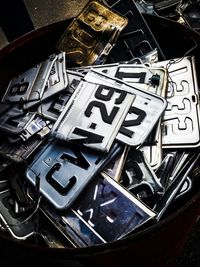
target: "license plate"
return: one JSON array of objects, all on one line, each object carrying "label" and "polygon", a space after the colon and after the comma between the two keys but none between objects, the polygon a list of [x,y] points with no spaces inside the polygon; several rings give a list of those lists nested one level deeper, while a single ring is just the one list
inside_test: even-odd
[{"label": "license plate", "polygon": [[47,61],[43,63],[43,67],[39,74],[34,86],[33,90],[31,92],[28,103],[25,104],[24,107],[26,109],[30,108],[40,103],[63,90],[64,90],[68,83],[67,78],[65,66],[65,53],[61,53],[59,54],[50,56],[48,60]]},{"label": "license plate", "polygon": [[105,65],[98,65],[87,67],[78,68],[76,69],[79,73],[86,74],[91,70],[91,68],[98,72],[105,73],[106,75],[120,79],[132,86],[137,85],[137,87],[165,97],[167,88],[168,76],[167,71],[165,68],[161,68],[149,67],[143,65],[127,64],[107,64]]},{"label": "license plate", "polygon": [[127,156],[129,149],[129,147],[127,146],[125,146],[121,153],[118,155],[119,156],[108,163],[108,164],[104,169],[102,173],[107,175],[116,181],[119,182],[124,165],[126,161]]},{"label": "license plate", "polygon": [[160,122],[159,122],[157,131],[153,137],[153,141],[152,142],[148,142],[148,144],[144,144],[138,149],[141,150],[143,152],[147,160],[150,164],[153,170],[155,170],[160,166],[162,159],[162,142],[161,127]]},{"label": "license plate", "polygon": [[49,119],[53,121],[56,121],[63,110],[66,104],[69,100],[72,94],[78,86],[81,80],[84,76],[84,75],[71,71],[67,71],[68,84],[66,88],[59,93],[55,95],[38,107],[38,113],[45,117],[45,118]]},{"label": "license plate", "polygon": [[55,211],[51,212],[51,207],[46,206],[42,207],[43,212],[53,221],[58,229],[71,241],[74,246],[81,247],[91,246],[121,239],[128,234],[132,232],[146,222],[155,217],[156,214],[111,178],[105,175],[100,175],[88,185],[83,193],[74,203],[71,208],[59,217]]},{"label": "license plate", "polygon": [[135,97],[134,94],[129,93],[125,90],[120,89],[114,85],[110,86],[107,84],[101,85],[101,80],[95,81],[91,78],[90,81],[81,81],[78,87],[67,103],[63,111],[59,117],[52,130],[52,135],[57,138],[76,143],[102,151],[109,151],[112,144],[130,108]]},{"label": "license plate", "polygon": [[192,152],[188,154],[188,158],[187,162],[183,165],[177,174],[174,178],[172,182],[168,187],[165,193],[160,200],[156,203],[154,208],[155,212],[157,212],[156,220],[159,221],[165,212],[166,210],[175,198],[184,184],[184,183],[187,179],[187,177],[190,172],[197,161],[200,155],[198,149],[197,152]]},{"label": "license plate", "polygon": [[45,128],[49,128],[49,132],[52,127],[52,124],[47,120],[40,116],[36,115],[32,121],[27,125],[26,126],[21,134],[19,135],[22,140],[24,141],[43,130]]},{"label": "license plate", "polygon": [[63,145],[63,142],[55,142],[48,144],[35,158],[35,159],[31,165],[27,170],[26,175],[28,180],[35,185],[36,181],[36,176],[38,175],[40,179],[40,191],[52,204],[52,205],[58,209],[65,209],[69,207],[88,183],[105,165],[109,161],[122,149],[117,143],[112,147],[111,151],[107,154],[98,153],[94,151],[89,151],[85,149],[80,150],[78,147],[67,144]]},{"label": "license plate", "polygon": [[8,86],[3,97],[2,98],[2,102],[18,102],[21,100],[25,101],[28,100],[30,93],[32,90],[36,79],[40,70],[41,66],[41,64],[38,64],[20,75],[18,77],[14,78],[10,81]]},{"label": "license plate", "polygon": [[8,86],[8,87],[5,94],[2,99],[3,102],[17,102],[22,103],[24,102],[26,108],[27,101],[28,102],[32,103],[31,102],[36,100],[41,99],[42,95],[44,91],[47,80],[51,69],[56,59],[56,55],[51,55],[47,60],[39,64],[27,71],[22,74],[18,77],[17,78],[13,78]]},{"label": "license plate", "polygon": [[166,106],[166,101],[163,97],[159,96],[147,91],[142,90],[135,86],[131,86],[121,80],[114,78],[109,77],[104,74],[96,72],[93,70],[86,75],[84,79],[89,82],[101,83],[101,85],[118,86],[119,89],[124,90],[131,93],[135,95],[135,98],[131,107],[118,133],[116,139],[131,146],[139,146],[143,144],[145,140],[152,130],[157,122],[164,111]]},{"label": "license plate", "polygon": [[106,6],[96,1],[90,1],[84,8],[81,12],[73,21],[69,26],[65,32],[61,37],[57,44],[57,48],[61,51],[65,51],[67,57],[71,59],[78,64],[83,65],[91,65],[97,62],[104,62],[107,55],[115,43],[117,38],[119,34],[122,30],[127,24],[127,19],[117,13]]},{"label": "license plate", "polygon": [[168,104],[163,116],[162,123],[162,144],[164,148],[175,148],[198,147],[200,143],[200,113],[199,96],[197,80],[196,75],[195,65],[195,61],[194,57],[186,57],[181,60],[175,59],[173,64],[169,63],[173,61],[166,61],[157,63],[157,65],[166,67],[169,66],[169,82],[167,94],[167,100]]},{"label": "license plate", "polygon": [[[114,63],[116,64],[99,65],[87,67],[81,67],[76,69],[79,73],[86,74],[92,68],[97,71],[104,73],[109,76],[119,78],[127,83],[132,86],[137,85],[137,87],[165,97],[166,93],[168,78],[167,70],[164,68],[157,68],[147,67],[143,65],[124,64]],[[159,121],[157,128],[154,132],[152,139],[153,137],[153,141],[148,144],[142,146],[141,149],[145,154],[151,165],[155,170],[161,162],[161,129]]]},{"label": "license plate", "polygon": [[147,54],[151,53],[154,49],[158,48],[159,58],[162,59],[166,59],[161,49],[151,31],[147,24],[142,15],[137,8],[133,0],[118,0],[114,1],[110,0],[107,0],[108,5],[112,7],[112,9],[127,17],[128,19],[128,25],[123,31],[117,43],[110,53],[108,58],[109,62],[118,62],[129,61],[136,57],[143,57]]}]

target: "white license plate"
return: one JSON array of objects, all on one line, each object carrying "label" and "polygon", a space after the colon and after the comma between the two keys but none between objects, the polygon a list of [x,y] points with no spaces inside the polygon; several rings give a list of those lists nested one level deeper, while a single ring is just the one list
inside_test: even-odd
[{"label": "white license plate", "polygon": [[[120,79],[132,86],[137,86],[137,88],[143,89],[161,96],[165,97],[167,88],[168,76],[167,70],[165,68],[157,67],[148,67],[144,65],[138,64],[140,65],[132,64],[123,64],[116,63],[112,64],[102,65],[97,65],[93,66],[76,68],[78,72],[83,74],[87,74],[90,69],[92,68],[96,71],[103,73],[112,77],[115,77]],[[154,169],[158,167],[161,162],[161,127],[159,122],[157,128],[154,135],[154,142],[151,144],[147,144],[141,147],[144,152],[151,165]],[[158,78],[157,85],[156,82],[156,78]]]},{"label": "white license plate", "polygon": [[[167,85],[168,78],[166,69],[165,68],[157,67],[148,67],[144,65],[128,64],[122,64],[114,63],[116,64],[99,65],[91,66],[87,67],[77,68],[76,69],[79,73],[86,74],[92,69],[99,72],[106,74],[106,75],[120,79],[132,86],[137,85],[137,87],[142,89],[145,90],[155,93],[164,97],[166,93]],[[156,77],[158,77],[158,83],[156,83]]]},{"label": "white license plate", "polygon": [[162,97],[147,91],[142,90],[135,86],[131,86],[124,82],[118,79],[109,77],[104,74],[96,72],[92,70],[85,76],[85,80],[89,82],[94,82],[98,83],[99,82],[103,85],[117,86],[120,90],[125,90],[135,95],[135,98],[131,107],[124,121],[116,138],[118,140],[131,146],[138,146],[142,145],[147,137],[151,132],[155,125],[158,121],[164,111],[167,104],[166,100]]},{"label": "white license plate", "polygon": [[195,68],[195,61],[194,57],[186,57],[182,59],[175,59],[171,61],[166,61],[155,64],[164,67],[169,66],[169,82],[167,94],[167,100],[168,104],[163,116],[162,125],[162,143],[163,147],[167,148],[188,147],[195,147],[199,146],[200,142],[200,113],[199,96],[198,87]]},{"label": "white license plate", "polygon": [[130,108],[135,97],[135,95],[127,92],[126,90],[121,90],[116,86],[110,86],[105,84],[101,85],[101,79],[97,83],[90,80],[90,82],[86,81],[81,81],[81,82],[70,99],[67,103],[63,111],[59,117],[52,130],[52,135],[63,140],[74,142],[80,144],[102,151],[109,151],[110,148]]}]

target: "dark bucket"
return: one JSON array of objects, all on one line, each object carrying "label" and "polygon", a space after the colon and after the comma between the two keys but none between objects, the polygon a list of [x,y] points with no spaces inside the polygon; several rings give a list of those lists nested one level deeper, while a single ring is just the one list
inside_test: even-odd
[{"label": "dark bucket", "polygon": [[[162,220],[157,224],[121,240],[110,243],[92,247],[84,248],[79,248],[53,249],[28,245],[0,236],[0,262],[1,266],[12,266],[14,264],[18,266],[49,266],[102,266],[116,266],[173,266],[178,256],[179,256],[192,228],[195,224],[200,213],[200,191],[197,187],[166,219]],[[32,32],[18,39],[0,51],[0,92],[3,93],[9,80],[15,75],[19,74],[35,64],[45,59],[47,56],[55,51],[55,45],[57,41],[66,28],[70,21],[59,22]],[[167,58],[181,57],[189,50],[197,44],[197,46],[193,52],[197,59],[196,64],[198,68],[199,65],[198,55],[200,55],[200,35],[197,33],[181,25],[163,18],[146,15],[145,18]]]}]

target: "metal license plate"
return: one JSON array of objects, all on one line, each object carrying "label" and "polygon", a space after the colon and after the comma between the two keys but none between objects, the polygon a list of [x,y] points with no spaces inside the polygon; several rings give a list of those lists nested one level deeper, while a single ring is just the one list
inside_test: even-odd
[{"label": "metal license plate", "polygon": [[72,146],[66,143],[65,145],[61,142],[54,142],[46,146],[39,155],[36,156],[35,159],[31,165],[27,170],[26,175],[28,180],[35,185],[36,181],[36,176],[39,176],[40,180],[40,192],[58,209],[64,209],[68,208],[93,177],[104,167],[106,163],[114,157],[121,149],[118,144],[114,145],[108,154],[98,153],[94,151],[89,151],[85,149],[80,150],[80,147]]},{"label": "metal license plate", "polygon": [[149,164],[145,158],[144,154],[139,150],[134,149],[130,149],[127,158],[126,162],[125,162],[121,177],[120,182],[126,188],[137,197],[140,199],[142,199],[151,195],[156,194],[162,194],[164,190],[159,180],[149,165]]},{"label": "metal license plate", "polygon": [[83,65],[91,65],[96,62],[103,63],[107,55],[115,43],[118,36],[122,30],[127,24],[127,19],[109,8],[101,3],[97,1],[89,1],[88,3],[77,17],[73,21],[69,26],[65,32],[61,37],[57,44],[57,48],[61,51],[65,51],[67,57],[71,59],[78,64]]},{"label": "metal license plate", "polygon": [[24,101],[28,100],[28,98],[33,87],[36,79],[40,70],[41,66],[41,64],[39,64],[26,71],[17,77],[12,79],[9,84],[1,101],[4,102],[20,102],[21,100]]},{"label": "metal license plate", "polygon": [[35,115],[34,113],[30,112],[25,113],[22,109],[20,109],[16,106],[11,106],[8,110],[0,115],[0,131],[8,133],[12,135],[18,135],[23,132],[24,128],[32,121]]},{"label": "metal license plate", "polygon": [[[81,72],[82,74],[86,74],[92,68],[97,71],[99,71],[106,74],[106,75],[118,78],[133,86],[137,84],[137,87],[157,94],[165,97],[166,93],[168,78],[167,70],[164,68],[157,68],[147,67],[143,65],[121,64],[115,64],[99,65],[87,67],[77,68],[77,71]],[[141,150],[144,152],[152,167],[155,169],[160,165],[161,161],[162,153],[161,148],[162,150],[161,143],[161,131],[160,122],[159,122],[156,130],[154,131],[153,142],[148,141],[150,144],[142,146]]]},{"label": "metal license plate", "polygon": [[22,74],[17,78],[12,79],[7,89],[5,94],[2,99],[2,101],[11,102],[23,103],[24,101],[25,107],[30,101],[30,103],[41,98],[43,94],[49,74],[52,67],[57,57],[54,53],[53,55],[49,56],[47,60],[39,64],[27,71]]},{"label": "metal license plate", "polygon": [[142,90],[135,86],[131,86],[121,80],[114,78],[109,77],[104,74],[96,72],[93,70],[86,75],[84,79],[89,82],[97,83],[101,83],[101,85],[117,86],[121,90],[125,90],[135,95],[135,98],[131,107],[118,133],[116,138],[120,141],[125,143],[131,146],[139,146],[143,144],[145,140],[152,130],[157,122],[164,111],[167,103],[165,99],[160,96],[154,94],[150,92]]},{"label": "metal license plate", "polygon": [[44,142],[44,140],[34,136],[35,137],[31,137],[28,141],[11,143],[6,140],[6,139],[1,137],[0,146],[0,154],[7,158],[12,160],[16,162],[21,162],[27,160],[28,157]]},{"label": "metal license plate", "polygon": [[105,175],[98,175],[85,189],[83,193],[74,203],[69,210],[62,214],[60,214],[60,218],[56,216],[54,211],[53,215],[51,211],[46,205],[43,209],[43,212],[47,214],[65,236],[70,239],[74,246],[81,247],[91,246],[121,239],[133,231],[146,222],[155,217],[156,214],[111,178]]},{"label": "metal license plate", "polygon": [[79,73],[67,70],[68,84],[66,88],[61,92],[55,95],[48,100],[42,103],[38,108],[38,113],[42,115],[44,117],[53,121],[56,121],[63,110],[66,104],[69,100],[72,94],[78,86],[81,80],[81,79],[85,76],[80,73],[79,75]]},{"label": "metal license plate", "polygon": [[148,67],[143,65],[127,64],[107,64],[105,65],[98,65],[86,67],[78,68],[76,70],[81,73],[86,75],[91,69],[91,68],[95,70],[96,71],[104,73],[109,76],[118,78],[129,84],[133,86],[135,85],[139,88],[155,93],[164,97],[165,97],[167,88],[168,76],[167,70],[164,68],[158,68]]},{"label": "metal license plate", "polygon": [[142,15],[137,8],[133,0],[125,0],[127,1],[121,0],[112,1],[107,0],[108,5],[121,14],[128,18],[128,24],[120,36],[117,43],[109,55],[108,60],[110,63],[114,62],[118,62],[129,61],[136,57],[143,57],[153,51],[157,48],[159,55],[159,59],[166,59],[161,49],[147,24]]},{"label": "metal license plate", "polygon": [[195,57],[185,57],[182,59],[173,59],[175,60],[161,62],[156,64],[157,66],[168,67],[169,71],[169,82],[167,94],[167,100],[168,104],[163,116],[162,121],[162,144],[164,148],[175,148],[198,147],[200,143],[200,111],[199,96],[198,87],[195,68]]},{"label": "metal license plate", "polygon": [[169,206],[176,197],[182,187],[187,179],[188,175],[197,161],[200,155],[199,153],[199,149],[196,150],[198,151],[189,153],[187,159],[188,159],[185,164],[181,167],[176,176],[174,176],[174,178],[172,182],[168,187],[165,193],[162,197],[155,205],[154,210],[158,213],[156,217],[156,220],[159,221]]},{"label": "metal license plate", "polygon": [[29,102],[24,105],[24,108],[27,109],[32,107],[35,105],[40,103],[63,90],[64,90],[68,83],[67,78],[65,66],[65,53],[61,53],[57,55],[51,55],[47,61],[43,63],[44,65],[43,69],[40,72],[37,79],[29,98]]},{"label": "metal license plate", "polygon": [[68,141],[77,143],[102,151],[109,151],[110,148],[130,108],[135,97],[134,93],[129,93],[125,90],[120,89],[116,86],[107,84],[101,85],[101,80],[95,81],[91,78],[90,81],[81,81],[78,87],[67,103],[63,111],[54,125],[52,131],[52,135],[57,138]]},{"label": "metal license plate", "polygon": [[16,216],[10,203],[11,203],[10,199],[13,199],[9,190],[4,190],[6,191],[0,192],[0,220],[1,220],[3,224],[12,236],[13,237],[18,240],[25,240],[30,237],[34,235],[34,223],[33,219],[28,219],[30,220],[25,221],[28,217],[28,215],[23,214],[19,216]]}]

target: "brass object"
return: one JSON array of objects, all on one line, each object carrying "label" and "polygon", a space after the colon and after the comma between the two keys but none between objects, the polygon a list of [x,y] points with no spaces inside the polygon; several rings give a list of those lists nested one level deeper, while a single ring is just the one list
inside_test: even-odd
[{"label": "brass object", "polygon": [[91,65],[95,63],[102,63],[105,61],[106,57],[111,49],[115,43],[120,33],[127,24],[128,22],[127,18],[117,13],[101,3],[97,1],[90,1],[85,7],[77,17],[73,21],[61,37],[57,44],[57,48],[61,51],[66,51],[66,56],[72,60],[76,63],[83,66],[86,65]]}]

